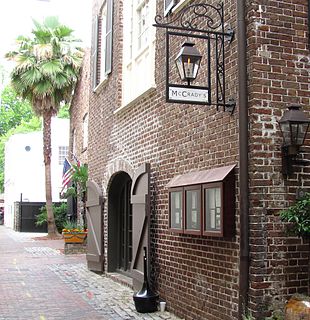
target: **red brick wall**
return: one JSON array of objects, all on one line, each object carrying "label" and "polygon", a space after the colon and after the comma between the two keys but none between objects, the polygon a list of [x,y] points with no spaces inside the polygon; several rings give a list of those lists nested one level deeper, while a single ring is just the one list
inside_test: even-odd
[{"label": "red brick wall", "polygon": [[90,50],[86,48],[83,63],[81,70],[80,78],[75,89],[75,93],[70,106],[70,144],[69,149],[71,153],[69,158],[72,159],[73,147],[73,130],[75,130],[75,156],[83,163],[88,163],[87,154],[87,148],[83,148],[83,121],[84,117],[89,111],[89,101],[90,79]]},{"label": "red brick wall", "polygon": [[[249,120],[250,152],[249,156],[250,164],[250,244],[251,254],[250,277],[250,307],[259,318],[269,314],[268,309],[277,303],[277,300],[283,300],[293,293],[309,291],[309,247],[299,239],[286,237],[283,231],[283,225],[279,222],[278,210],[290,204],[296,197],[296,187],[309,189],[309,168],[296,167],[296,173],[288,179],[284,179],[281,172],[281,147],[282,139],[277,122],[289,104],[298,104],[303,106],[303,110],[309,115],[309,77],[310,59],[308,43],[307,23],[307,0],[300,1],[262,1],[250,2],[248,8],[248,26],[247,30],[249,86]],[[302,156],[309,160],[309,146]]]},{"label": "red brick wall", "polygon": [[[237,319],[238,293],[239,238],[238,115],[238,104],[233,116],[218,110],[214,107],[165,103],[165,83],[164,72],[165,46],[163,30],[157,30],[156,53],[156,90],[125,109],[114,112],[121,105],[122,71],[122,1],[114,1],[113,71],[108,79],[97,91],[90,94],[89,142],[88,153],[90,178],[102,186],[105,196],[111,176],[121,169],[131,175],[141,163],[150,162],[152,171],[151,192],[151,237],[153,278],[154,284],[170,310],[187,319]],[[249,105],[250,217],[250,249],[251,253],[249,307],[259,320],[266,315],[276,299],[283,299],[296,291],[305,291],[309,283],[308,265],[309,261],[307,245],[303,245],[299,239],[285,237],[276,209],[285,207],[293,198],[298,185],[309,188],[309,169],[303,169],[290,180],[284,181],[281,173],[280,134],[276,123],[289,102],[297,102],[309,108],[308,88],[309,78],[309,53],[306,47],[306,0],[300,1],[267,1],[261,6],[252,1],[248,4],[247,14]],[[175,234],[168,231],[168,191],[165,185],[176,175],[191,171],[208,169],[236,163],[236,236],[232,239],[223,239]],[[237,40],[227,47],[226,67],[228,96],[237,98]],[[237,22],[235,1],[225,1],[225,21],[236,30]],[[105,208],[105,247],[107,244],[107,208]],[[99,1],[94,1],[94,14],[98,13],[100,6]],[[158,0],[158,12],[163,13],[163,2]],[[309,159],[309,147],[304,156]]]}]

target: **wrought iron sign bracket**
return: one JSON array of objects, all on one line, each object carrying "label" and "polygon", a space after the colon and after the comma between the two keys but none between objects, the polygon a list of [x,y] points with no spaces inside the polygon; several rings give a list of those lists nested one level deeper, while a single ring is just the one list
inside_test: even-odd
[{"label": "wrought iron sign bracket", "polygon": [[[208,105],[215,105],[218,111],[222,106],[224,111],[233,113],[236,105],[236,101],[232,98],[226,99],[225,70],[225,43],[229,45],[234,39],[234,30],[227,25],[225,32],[224,15],[224,3],[214,5],[203,3],[188,5],[182,9],[175,15],[169,15],[167,18],[160,15],[155,16],[155,27],[166,29],[166,101],[173,103],[177,102],[182,103]],[[193,39],[204,43],[205,52],[202,53],[207,61],[205,65],[206,69],[204,71],[207,75],[203,86],[191,85],[189,81],[187,85],[182,85],[179,83],[171,83],[170,61],[170,43],[171,39],[176,37],[185,39],[188,41]],[[212,92],[211,84],[215,86],[215,92]]]}]

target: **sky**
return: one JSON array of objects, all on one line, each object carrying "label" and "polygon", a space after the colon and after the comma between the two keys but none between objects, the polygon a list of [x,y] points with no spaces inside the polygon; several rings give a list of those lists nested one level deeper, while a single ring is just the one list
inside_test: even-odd
[{"label": "sky", "polygon": [[85,46],[90,46],[91,30],[91,8],[92,0],[0,0],[0,65],[4,65],[6,68],[10,68],[3,56],[7,52],[14,48],[14,40],[20,35],[30,35],[33,26],[32,17],[42,23],[45,16],[58,16],[61,23],[66,25],[75,30],[74,36],[82,40]]}]

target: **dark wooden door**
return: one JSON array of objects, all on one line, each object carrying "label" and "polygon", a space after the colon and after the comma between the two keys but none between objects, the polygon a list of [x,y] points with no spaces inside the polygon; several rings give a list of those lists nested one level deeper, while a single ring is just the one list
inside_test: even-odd
[{"label": "dark wooden door", "polygon": [[118,270],[126,272],[130,272],[131,268],[132,254],[132,213],[130,200],[131,184],[131,180],[129,180],[124,183],[121,190],[119,202],[120,210],[119,214],[120,218],[119,225],[120,223],[119,230],[119,241],[120,245],[119,247],[119,251]]},{"label": "dark wooden door", "polygon": [[87,201],[86,205],[87,225],[88,229],[87,248],[87,252],[86,256],[88,269],[94,271],[99,272],[103,272],[103,265],[104,261],[103,256],[103,202],[102,194],[98,185],[94,182],[88,180],[87,187]]},{"label": "dark wooden door", "polygon": [[[132,259],[131,270],[133,281],[134,290],[140,290],[143,282],[143,247],[147,247],[149,254],[150,250],[149,228],[150,220],[150,164],[143,164],[137,169],[133,178],[131,193],[133,228],[133,255]],[[148,271],[150,271],[149,264],[148,260]]]}]

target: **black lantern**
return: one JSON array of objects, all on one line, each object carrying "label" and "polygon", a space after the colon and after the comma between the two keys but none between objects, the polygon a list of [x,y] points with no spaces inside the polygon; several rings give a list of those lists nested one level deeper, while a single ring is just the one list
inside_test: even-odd
[{"label": "black lantern", "polygon": [[190,82],[196,78],[198,73],[202,56],[199,52],[194,46],[195,44],[191,42],[184,42],[180,51],[176,59],[175,60],[176,64],[181,80],[189,82],[188,83],[190,86]]},{"label": "black lantern", "polygon": [[308,129],[310,124],[310,120],[302,110],[300,106],[290,106],[279,121],[280,128],[283,138],[282,152],[283,166],[283,175],[290,175],[292,172],[292,161],[295,156],[299,153],[299,149],[304,143]]}]

